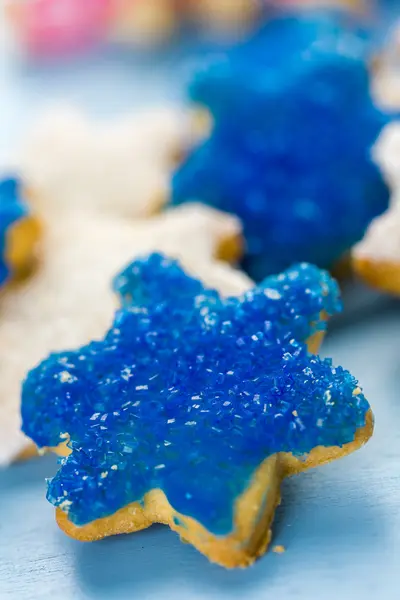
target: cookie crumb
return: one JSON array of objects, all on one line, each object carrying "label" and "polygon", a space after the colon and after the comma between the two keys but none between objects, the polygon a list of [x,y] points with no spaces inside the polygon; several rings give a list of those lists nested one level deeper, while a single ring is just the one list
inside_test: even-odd
[{"label": "cookie crumb", "polygon": [[273,552],[279,554],[283,554],[286,550],[284,546],[282,545],[277,545],[273,547]]}]

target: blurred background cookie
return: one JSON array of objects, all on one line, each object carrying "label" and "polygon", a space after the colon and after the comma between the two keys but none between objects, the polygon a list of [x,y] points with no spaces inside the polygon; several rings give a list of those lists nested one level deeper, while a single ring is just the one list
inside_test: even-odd
[{"label": "blurred background cookie", "polygon": [[41,229],[38,220],[31,214],[25,199],[20,181],[14,177],[7,177],[0,180],[0,288],[7,283],[18,279],[29,271],[37,258],[36,251]]},{"label": "blurred background cookie", "polygon": [[371,159],[372,148],[382,129],[390,119],[374,103],[371,97],[367,47],[363,33],[339,16],[307,13],[270,21],[251,39],[230,52],[205,61],[195,74],[189,89],[190,100],[210,110],[214,122],[210,137],[191,153],[174,175],[170,202],[174,205],[195,200],[239,216],[243,223],[246,243],[243,267],[256,281],[299,260],[309,261],[331,269],[362,236],[370,221],[389,206],[389,190],[378,167]]}]

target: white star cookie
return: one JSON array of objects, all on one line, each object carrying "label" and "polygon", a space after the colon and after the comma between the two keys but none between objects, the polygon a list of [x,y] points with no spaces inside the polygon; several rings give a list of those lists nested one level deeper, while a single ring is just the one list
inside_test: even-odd
[{"label": "white star cookie", "polygon": [[400,201],[394,201],[392,207],[381,216],[374,220],[370,226],[363,240],[354,247],[352,257],[354,270],[363,280],[374,287],[391,294],[400,295]]},{"label": "white star cookie", "polygon": [[140,217],[155,213],[164,203],[168,195],[170,177],[176,155],[192,143],[190,118],[182,109],[167,107],[150,109],[141,111],[102,123],[92,122],[77,110],[71,107],[59,107],[48,111],[36,124],[33,130],[27,133],[19,158],[18,165],[26,183],[36,201],[40,203],[41,211],[53,210],[59,214],[61,210],[68,211],[76,207],[129,217]]},{"label": "white star cookie", "polygon": [[236,218],[203,206],[194,204],[172,210],[150,220],[133,221],[101,214],[96,215],[80,210],[66,212],[61,218],[55,218],[50,212],[45,223],[42,255],[43,261],[35,275],[27,281],[4,292],[0,298],[2,317],[0,321],[0,404],[2,417],[0,421],[0,464],[5,465],[30,450],[30,443],[20,431],[20,418],[19,411],[21,383],[27,372],[51,352],[79,346],[101,335],[111,322],[117,302],[111,290],[111,279],[136,256],[158,251],[180,259],[189,273],[199,277],[204,283],[228,295],[239,294],[252,286],[252,282],[242,273],[217,260],[217,256],[236,258],[240,251],[240,225]]}]

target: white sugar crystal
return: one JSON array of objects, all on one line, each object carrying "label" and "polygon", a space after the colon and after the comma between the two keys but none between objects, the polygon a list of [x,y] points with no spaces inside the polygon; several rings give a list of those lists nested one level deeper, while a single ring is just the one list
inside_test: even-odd
[{"label": "white sugar crystal", "polygon": [[63,501],[58,505],[60,509],[66,513],[68,513],[72,504],[72,501],[66,499],[66,500]]},{"label": "white sugar crystal", "polygon": [[129,367],[127,367],[121,371],[121,376],[124,380],[129,381],[130,378],[132,377],[131,370]]},{"label": "white sugar crystal", "polygon": [[268,288],[264,290],[264,294],[269,298],[273,300],[277,300],[281,299],[281,294],[276,290],[269,288]]},{"label": "white sugar crystal", "polygon": [[59,376],[60,381],[63,383],[71,383],[75,381],[76,381],[76,377],[72,375],[68,372],[66,371],[62,371]]}]

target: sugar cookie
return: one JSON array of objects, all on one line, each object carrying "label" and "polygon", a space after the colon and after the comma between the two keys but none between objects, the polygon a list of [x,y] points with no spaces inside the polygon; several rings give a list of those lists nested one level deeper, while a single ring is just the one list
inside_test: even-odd
[{"label": "sugar cookie", "polygon": [[374,104],[371,97],[366,45],[361,34],[344,26],[339,18],[305,11],[296,17],[275,19],[262,28],[250,41],[237,47],[227,55],[220,55],[199,69],[192,81],[189,93],[194,102],[207,107],[213,116],[214,128],[209,138],[195,149],[174,175],[170,202],[174,205],[196,200],[239,216],[243,223],[246,242],[246,254],[242,265],[252,278],[260,281],[266,274],[278,272],[296,261],[305,260],[330,269],[362,237],[370,221],[389,207],[389,191],[378,168],[371,159],[371,149],[388,118]]},{"label": "sugar cookie", "polygon": [[177,262],[154,253],[129,265],[113,282],[123,304],[105,337],[79,349],[53,354],[29,373],[23,387],[22,402],[23,429],[40,446],[56,446],[68,439],[71,452],[49,484],[47,497],[57,508],[57,519],[61,528],[71,536],[84,541],[145,529],[155,522],[165,523],[214,562],[227,567],[247,566],[265,552],[271,538],[270,528],[276,506],[279,502],[281,480],[286,476],[348,454],[366,442],[372,433],[373,423],[369,406],[356,382],[348,372],[308,352],[306,343],[325,328],[325,319],[339,309],[338,288],[327,273],[307,264],[298,265],[237,297],[225,299],[185,273]]}]

